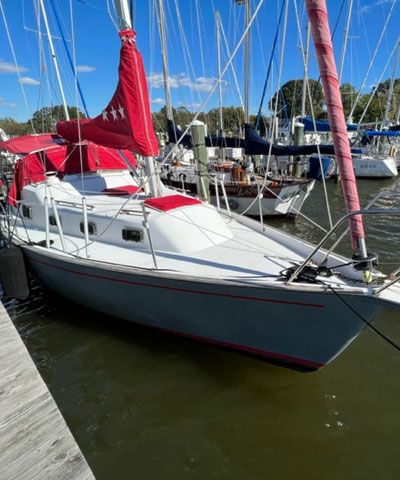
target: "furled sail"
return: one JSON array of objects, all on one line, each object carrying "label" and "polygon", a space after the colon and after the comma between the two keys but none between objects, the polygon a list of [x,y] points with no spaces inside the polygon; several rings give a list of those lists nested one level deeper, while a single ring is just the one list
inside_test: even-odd
[{"label": "furled sail", "polygon": [[[316,53],[327,106],[328,116],[337,161],[342,181],[343,192],[346,206],[348,212],[360,210],[360,207],[353,166],[340,92],[333,52],[326,7],[324,0],[306,0],[305,4],[311,28],[312,36]],[[350,217],[350,227],[353,250],[359,251],[364,240],[364,233],[361,215]]]},{"label": "furled sail", "polygon": [[92,119],[86,119],[63,121],[57,123],[57,131],[61,136],[74,143],[84,140],[88,140],[100,145],[112,148],[129,150],[144,156],[153,156],[158,154],[158,145],[153,129],[150,112],[146,79],[141,55],[136,46],[134,30],[126,29],[119,32],[122,44],[120,52],[119,79],[116,90],[107,107],[96,117]]}]

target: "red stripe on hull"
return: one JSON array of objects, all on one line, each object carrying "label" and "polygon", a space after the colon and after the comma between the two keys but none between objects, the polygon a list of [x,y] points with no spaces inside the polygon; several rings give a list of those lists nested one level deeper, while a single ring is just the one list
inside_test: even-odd
[{"label": "red stripe on hull", "polygon": [[184,333],[182,332],[170,329],[141,323],[135,321],[135,323],[161,331],[205,342],[240,351],[254,355],[265,357],[269,359],[274,359],[283,363],[301,366],[310,370],[315,370],[324,367],[325,364],[309,360],[299,358],[251,347],[234,344],[197,335]]},{"label": "red stripe on hull", "polygon": [[320,304],[282,300],[263,298],[230,294],[226,293],[206,292],[192,289],[168,286],[166,285],[158,285],[128,280],[118,279],[100,275],[81,272],[55,265],[50,264],[41,260],[30,258],[33,261],[56,269],[76,274],[77,275],[90,277],[105,280],[153,288],[158,288],[197,294],[204,295],[217,296],[256,301],[260,301],[274,303],[303,306],[317,308],[324,308],[324,305]]}]

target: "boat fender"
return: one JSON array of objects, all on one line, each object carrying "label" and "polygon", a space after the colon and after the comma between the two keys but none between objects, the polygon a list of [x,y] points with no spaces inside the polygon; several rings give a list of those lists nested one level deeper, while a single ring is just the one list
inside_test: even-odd
[{"label": "boat fender", "polygon": [[239,207],[239,204],[237,200],[231,198],[227,200],[229,201],[228,202],[230,209],[235,210]]},{"label": "boat fender", "polygon": [[23,299],[29,296],[29,289],[27,276],[23,254],[19,247],[12,247],[8,248],[4,248],[0,250],[0,275],[5,296],[19,299]]}]

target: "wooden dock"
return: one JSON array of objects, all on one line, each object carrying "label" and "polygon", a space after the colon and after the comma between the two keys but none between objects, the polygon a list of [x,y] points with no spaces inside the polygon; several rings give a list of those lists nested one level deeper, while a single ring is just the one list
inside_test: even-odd
[{"label": "wooden dock", "polygon": [[38,371],[16,329],[0,300],[0,478],[6,480],[56,480],[83,480],[95,478],[71,433],[52,396]]}]

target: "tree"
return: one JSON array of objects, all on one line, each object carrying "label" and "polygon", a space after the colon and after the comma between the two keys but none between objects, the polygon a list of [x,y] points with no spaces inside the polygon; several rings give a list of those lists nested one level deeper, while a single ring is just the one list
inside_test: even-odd
[{"label": "tree", "polygon": [[10,117],[0,118],[0,126],[8,136],[17,136],[24,135],[29,133],[33,133],[33,131],[30,122],[18,122]]},{"label": "tree", "polygon": [[[279,116],[284,116],[285,109],[289,119],[301,115],[301,100],[303,79],[298,79],[296,80],[291,80],[285,83],[278,92],[278,103],[277,110]],[[320,82],[309,78],[308,83],[312,99],[313,111],[316,118],[320,118],[325,116],[323,108],[323,91]],[[306,115],[311,115],[311,110],[308,93],[307,92],[305,108]],[[269,107],[271,110],[275,110],[276,91],[269,103]]]},{"label": "tree", "polygon": [[[32,123],[36,133],[40,133],[51,132],[55,131],[55,126],[57,121],[66,120],[65,116],[64,109],[62,105],[56,105],[58,106],[44,107],[34,113],[30,121]],[[67,107],[68,112],[71,119],[78,117],[78,110],[76,107],[68,106]],[[85,118],[85,114],[79,111],[79,118]]]}]

